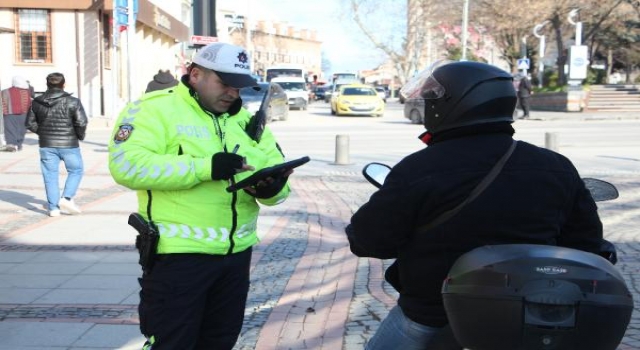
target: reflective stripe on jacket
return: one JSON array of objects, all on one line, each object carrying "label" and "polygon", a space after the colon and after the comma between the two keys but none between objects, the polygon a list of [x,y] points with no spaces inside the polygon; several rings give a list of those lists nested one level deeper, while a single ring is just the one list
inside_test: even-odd
[{"label": "reflective stripe on jacket", "polygon": [[[109,143],[109,169],[116,183],[137,191],[139,213],[148,218],[148,212],[161,233],[157,253],[189,253],[226,254],[245,250],[258,242],[256,231],[259,206],[256,199],[243,191],[232,193],[226,191],[229,181],[211,181],[212,155],[239,146],[237,153],[245,158],[256,170],[283,162],[283,157],[270,130],[266,128],[259,144],[244,132],[251,116],[244,108],[236,115],[222,114],[216,118],[204,111],[190,94],[188,88],[182,82],[176,88],[149,93],[125,107],[117,121]],[[275,197],[258,201],[266,205],[274,205],[285,200],[290,191],[288,184]],[[244,172],[235,176],[236,182],[248,176],[253,172]]]}]

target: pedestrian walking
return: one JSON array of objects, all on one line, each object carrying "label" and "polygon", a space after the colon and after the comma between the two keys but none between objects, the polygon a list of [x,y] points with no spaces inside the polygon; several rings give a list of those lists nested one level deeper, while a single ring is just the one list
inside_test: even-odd
[{"label": "pedestrian walking", "polygon": [[523,111],[522,119],[529,118],[530,114],[530,100],[532,93],[533,95],[532,85],[526,74],[522,76],[519,82],[517,92],[519,102],[521,107]]},{"label": "pedestrian walking", "polygon": [[159,70],[157,74],[155,74],[152,80],[148,84],[145,93],[164,89],[176,86],[180,82],[167,70]]},{"label": "pedestrian walking", "polygon": [[3,114],[4,134],[7,145],[4,150],[13,152],[22,150],[25,136],[27,130],[25,124],[27,114],[31,106],[32,100],[27,80],[20,76],[14,76],[12,80],[12,85],[9,89],[2,90],[2,104]]},{"label": "pedestrian walking", "polygon": [[232,349],[241,331],[249,287],[252,246],[259,242],[256,230],[260,205],[277,205],[289,196],[288,172],[268,178],[261,184],[235,192],[225,191],[228,186],[251,175],[254,169],[262,169],[282,162],[284,158],[270,129],[265,126],[260,138],[248,131],[252,115],[243,106],[239,94],[240,88],[258,85],[251,73],[249,56],[244,48],[224,43],[214,43],[200,49],[180,83],[174,88],[143,95],[140,99],[128,105],[120,114],[109,144],[109,169],[116,182],[138,192],[138,212],[130,217],[139,228],[140,237],[150,238],[139,246],[143,266],[139,310],[141,332],[147,339],[144,349],[162,350],[167,349]]},{"label": "pedestrian walking", "polygon": [[[84,169],[82,156],[79,141],[84,140],[88,121],[81,101],[64,90],[65,78],[63,73],[50,73],[46,78],[47,91],[33,100],[33,104],[26,121],[27,128],[38,135],[39,140],[41,169],[44,181],[49,213],[51,217],[59,216],[62,211],[68,214],[78,214],[82,211],[75,203],[73,199],[76,194],[83,176]],[[64,164],[68,174],[61,197],[59,185],[59,165],[61,160]]]}]

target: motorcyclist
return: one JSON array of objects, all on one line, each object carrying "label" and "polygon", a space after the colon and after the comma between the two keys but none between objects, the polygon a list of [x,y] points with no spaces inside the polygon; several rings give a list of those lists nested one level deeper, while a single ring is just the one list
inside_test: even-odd
[{"label": "motorcyclist", "polygon": [[354,214],[345,230],[353,253],[358,256],[397,260],[385,273],[385,278],[399,293],[399,299],[368,344],[366,349],[429,349],[439,331],[448,323],[441,295],[442,283],[452,265],[460,255],[478,247],[491,244],[534,244],[559,245],[599,254],[603,241],[603,230],[595,202],[571,161],[558,153],[518,140],[515,150],[496,178],[477,198],[467,204],[455,215],[437,226],[424,230],[419,229],[465,200],[476,186],[513,143],[513,114],[517,99],[510,74],[492,65],[467,61],[440,63],[422,72],[403,88],[403,95],[409,98],[422,98],[425,104],[424,123],[426,130],[420,138],[429,146],[408,156],[394,166],[381,188]]}]

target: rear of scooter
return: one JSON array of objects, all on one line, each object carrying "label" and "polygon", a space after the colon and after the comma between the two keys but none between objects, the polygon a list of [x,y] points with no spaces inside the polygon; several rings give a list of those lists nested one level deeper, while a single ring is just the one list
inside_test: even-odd
[{"label": "rear of scooter", "polygon": [[[464,348],[470,350],[615,350],[622,340],[630,320],[633,309],[633,298],[622,276],[614,266],[616,260],[615,247],[606,241],[608,253],[599,255],[568,248],[540,245],[517,244],[486,246],[475,249],[461,256],[451,268],[442,288],[443,300],[450,323],[443,331],[436,343],[430,345],[430,349],[456,350]],[[598,179],[584,178],[585,183],[596,202],[618,198],[618,191],[612,184]],[[378,187],[382,185],[391,168],[381,163],[370,163],[363,170],[363,174],[368,181]],[[457,341],[458,345],[451,339],[452,335]]]},{"label": "rear of scooter", "polygon": [[442,289],[444,304],[454,336],[462,346],[475,350],[615,350],[623,338],[633,310],[633,299],[621,275],[609,261],[597,255],[573,249],[551,246],[518,244],[480,247],[460,257],[452,267]]}]

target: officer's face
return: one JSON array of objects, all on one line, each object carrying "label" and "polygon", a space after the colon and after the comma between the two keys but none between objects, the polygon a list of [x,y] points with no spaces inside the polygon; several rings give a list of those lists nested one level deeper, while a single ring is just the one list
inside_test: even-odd
[{"label": "officer's face", "polygon": [[190,73],[190,83],[199,96],[200,103],[208,110],[212,112],[221,113],[227,112],[228,110],[235,100],[239,98],[239,89],[231,87],[223,83],[214,71],[199,67],[194,67]]}]

